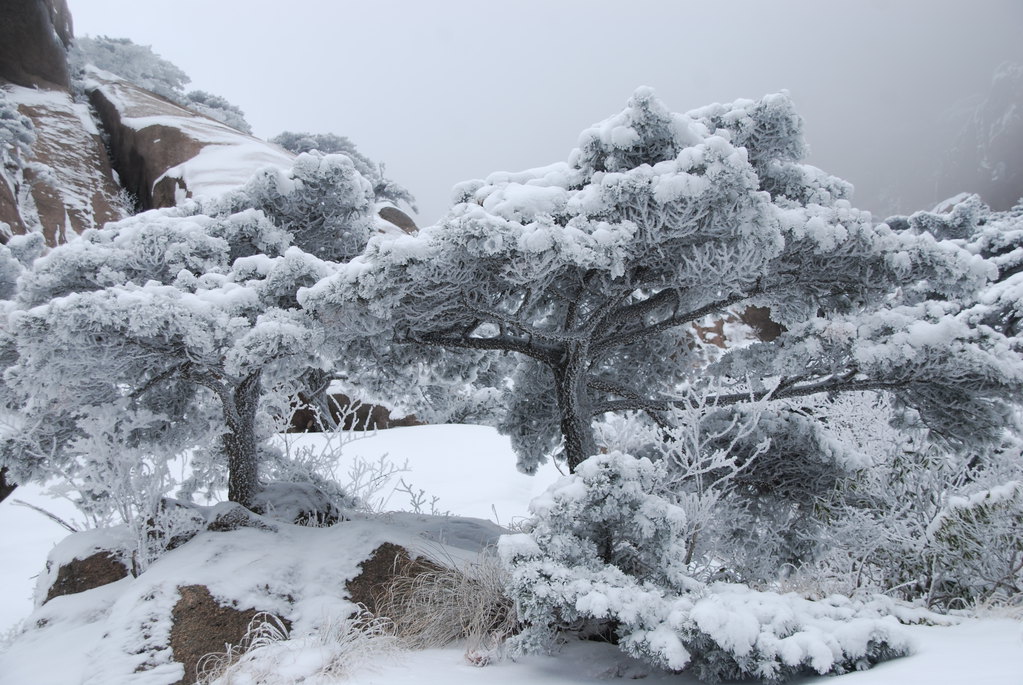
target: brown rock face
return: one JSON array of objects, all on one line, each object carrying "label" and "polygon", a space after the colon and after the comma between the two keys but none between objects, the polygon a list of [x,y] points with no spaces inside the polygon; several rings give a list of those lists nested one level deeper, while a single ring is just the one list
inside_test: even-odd
[{"label": "brown rock face", "polygon": [[397,577],[411,577],[426,573],[437,573],[444,568],[424,558],[412,559],[407,550],[400,546],[392,543],[384,543],[377,548],[369,558],[360,565],[361,573],[345,585],[351,601],[362,604],[372,613],[376,613],[377,598],[384,588]]},{"label": "brown rock face", "polygon": [[137,196],[142,209],[149,209],[175,206],[181,199],[199,194],[220,192],[243,185],[255,171],[267,164],[290,168],[294,156],[278,147],[252,137],[173,103],[106,72],[92,71],[89,75],[88,96],[108,134],[113,167],[117,172],[124,187]]},{"label": "brown rock face", "polygon": [[785,331],[784,327],[774,321],[770,317],[770,308],[749,306],[740,315],[741,320],[753,329],[759,340],[765,342],[769,342],[777,338]]},{"label": "brown rock face", "polygon": [[[260,612],[255,609],[239,609],[219,604],[204,585],[191,585],[178,588],[180,598],[172,610],[172,624],[170,643],[174,660],[184,665],[185,676],[177,685],[190,685],[198,681],[198,666],[201,659],[208,654],[225,652],[225,645],[239,645],[245,636],[250,624]],[[290,623],[283,621],[286,627],[290,629]]]},{"label": "brown rock face", "polygon": [[[18,235],[24,234],[27,229],[20,213],[18,202],[15,196],[16,189],[11,187],[0,177],[0,222],[7,223],[13,234]],[[6,238],[0,235],[0,242],[5,242]]]},{"label": "brown rock face", "polygon": [[67,89],[70,84],[66,50],[73,35],[70,15],[65,0],[3,0],[0,24],[0,77],[15,84],[30,87]]},{"label": "brown rock face", "polygon": [[[329,400],[331,418],[342,430],[368,431],[410,426],[425,425],[413,415],[398,418],[391,418],[390,409],[381,405],[355,403],[345,394],[331,394]],[[307,406],[296,409],[291,418],[287,432],[320,432],[324,428],[318,418],[316,410]]]},{"label": "brown rock face", "polygon": [[29,155],[24,158],[25,167],[13,188],[0,182],[0,220],[8,223],[15,234],[22,234],[29,230],[41,230],[50,246],[66,242],[69,236],[124,217],[124,211],[117,199],[120,189],[115,182],[103,143],[91,120],[87,107],[74,102],[68,92],[44,91],[12,86],[7,95],[18,107],[19,112],[32,120],[36,137]]},{"label": "brown rock face", "polygon": [[108,552],[98,552],[84,559],[75,559],[59,568],[56,580],[47,592],[45,603],[56,597],[78,593],[117,581],[128,575],[128,569],[118,557]]},{"label": "brown rock face", "polygon": [[418,232],[418,228],[414,221],[404,212],[394,207],[384,206],[378,211],[378,215],[383,219],[396,226],[406,233],[411,234]]}]

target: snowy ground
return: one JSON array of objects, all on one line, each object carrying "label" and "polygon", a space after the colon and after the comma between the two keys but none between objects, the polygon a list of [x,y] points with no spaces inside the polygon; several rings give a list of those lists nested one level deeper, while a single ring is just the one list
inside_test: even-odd
[{"label": "snowy ground", "polygon": [[[525,515],[527,503],[559,475],[550,466],[534,479],[517,473],[507,440],[490,429],[474,426],[430,426],[387,430],[346,446],[344,460],[360,457],[372,463],[385,452],[393,464],[408,464],[409,471],[399,475],[415,489],[437,498],[436,509],[460,515],[491,519],[506,525]],[[690,679],[649,673],[640,665],[625,660],[615,647],[591,643],[567,644],[557,658],[532,657],[515,662],[503,661],[482,669],[467,664],[459,647],[400,654],[374,670],[359,670],[343,682],[384,685],[480,684],[497,685],[528,682],[543,685],[566,685],[604,680],[643,677],[646,683],[689,683]],[[826,682],[871,685],[922,683],[929,685],[1023,685],[1023,624],[1007,618],[967,620],[953,627],[906,627],[918,645],[915,655]],[[68,503],[48,497],[38,487],[24,487],[0,505],[0,634],[12,628],[32,611],[33,577],[41,571],[48,551],[65,535],[64,529],[36,512],[11,501],[21,498],[70,519],[76,515]],[[82,680],[78,665],[87,660],[88,628],[71,622],[59,637],[67,647],[58,663],[48,659],[53,637],[38,645],[45,650],[27,661],[32,650],[21,649],[26,658],[12,663],[10,652],[0,673],[0,685],[78,685]],[[379,496],[389,509],[409,508],[408,495],[392,488],[380,491]],[[317,445],[317,437],[297,436],[297,445]],[[337,471],[346,473],[350,462],[346,460]],[[798,681],[803,683],[824,682],[824,678]]]}]

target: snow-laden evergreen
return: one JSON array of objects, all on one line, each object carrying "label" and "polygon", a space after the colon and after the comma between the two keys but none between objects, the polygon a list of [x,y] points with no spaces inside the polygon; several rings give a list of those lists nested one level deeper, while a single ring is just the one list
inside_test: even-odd
[{"label": "snow-laden evergreen", "polygon": [[[879,225],[848,202],[849,185],[799,161],[805,152],[800,119],[785,95],[710,107],[685,114],[670,113],[649,89],[640,89],[624,111],[585,131],[568,161],[519,173],[501,173],[459,186],[455,206],[441,223],[399,240],[371,241],[364,254],[300,297],[329,325],[335,340],[378,335],[390,345],[513,352],[521,359],[508,389],[506,431],[515,441],[521,467],[528,470],[559,448],[572,469],[598,450],[592,422],[607,413],[638,412],[657,424],[692,391],[713,391],[717,409],[767,398],[777,401],[861,391],[888,394],[951,445],[998,441],[1023,383],[1023,364],[1001,332],[977,323],[961,306],[996,275],[996,266],[984,257],[928,234]],[[725,317],[750,305],[769,308],[771,319],[785,330],[778,338],[729,351],[716,364],[692,328],[709,317]]]},{"label": "snow-laden evergreen", "polygon": [[[37,259],[21,280],[16,309],[11,315],[7,351],[12,363],[6,372],[7,405],[15,414],[5,436],[4,464],[18,482],[58,474],[70,479],[97,467],[82,463],[84,427],[102,416],[129,445],[139,444],[164,456],[207,443],[220,433],[221,448],[211,450],[213,463],[229,467],[229,496],[235,501],[250,502],[258,486],[258,470],[271,422],[263,400],[275,389],[286,396],[307,370],[322,368],[319,325],[297,305],[295,294],[331,274],[335,260],[356,254],[368,238],[373,219],[373,187],[345,156],[301,155],[288,175],[268,169],[245,188],[222,199],[145,213],[85,234]],[[287,406],[277,408],[278,419],[287,417]],[[112,449],[109,459],[122,458]]]}]

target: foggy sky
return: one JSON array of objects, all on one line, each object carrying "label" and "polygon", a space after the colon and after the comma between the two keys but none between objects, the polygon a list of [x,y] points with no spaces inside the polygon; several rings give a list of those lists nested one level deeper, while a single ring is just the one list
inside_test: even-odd
[{"label": "foggy sky", "polygon": [[1019,0],[902,0],[685,2],[664,0],[508,0],[378,0],[358,3],[329,0],[180,0],[165,4],[133,0],[69,0],[77,35],[127,37],[180,66],[193,80],[186,88],[216,92],[243,109],[257,136],[270,137],[284,130],[335,133],[350,137],[367,156],[386,164],[387,175],[409,188],[418,199],[420,225],[431,223],[444,214],[453,184],[501,170],[519,170],[565,160],[584,128],[621,110],[636,87],[647,84],[674,112],[788,89],[805,121],[812,163],[855,184],[854,204],[884,215],[929,208],[950,193],[936,189],[935,170],[1001,62],[1023,62],[1023,3]]}]

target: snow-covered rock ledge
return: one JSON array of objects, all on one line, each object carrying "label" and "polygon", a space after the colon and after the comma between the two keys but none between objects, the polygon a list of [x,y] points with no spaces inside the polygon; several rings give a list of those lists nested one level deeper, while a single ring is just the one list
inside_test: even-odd
[{"label": "snow-covered rock ledge", "polygon": [[[385,551],[399,548],[441,564],[469,561],[485,546],[493,544],[502,530],[490,522],[469,518],[400,514],[373,517],[352,513],[352,519],[328,528],[312,528],[271,521],[263,528],[246,527],[226,532],[204,532],[162,557],[137,577],[130,577],[83,592],[55,597],[36,609],[0,656],[0,682],[15,683],[168,685],[180,682],[195,683],[195,673],[188,673],[171,645],[182,641],[171,636],[187,605],[201,605],[205,592],[216,602],[198,610],[241,615],[243,628],[257,612],[267,612],[286,621],[293,639],[311,635],[361,610],[351,599],[347,584],[364,572],[363,565],[386,543]],[[74,559],[95,552],[97,531],[74,535],[53,550],[49,562],[51,572]],[[42,670],[39,659],[46,655],[61,654],[59,667],[50,659]],[[115,530],[107,536],[114,546],[125,546]],[[227,618],[207,618],[210,632]]]}]

